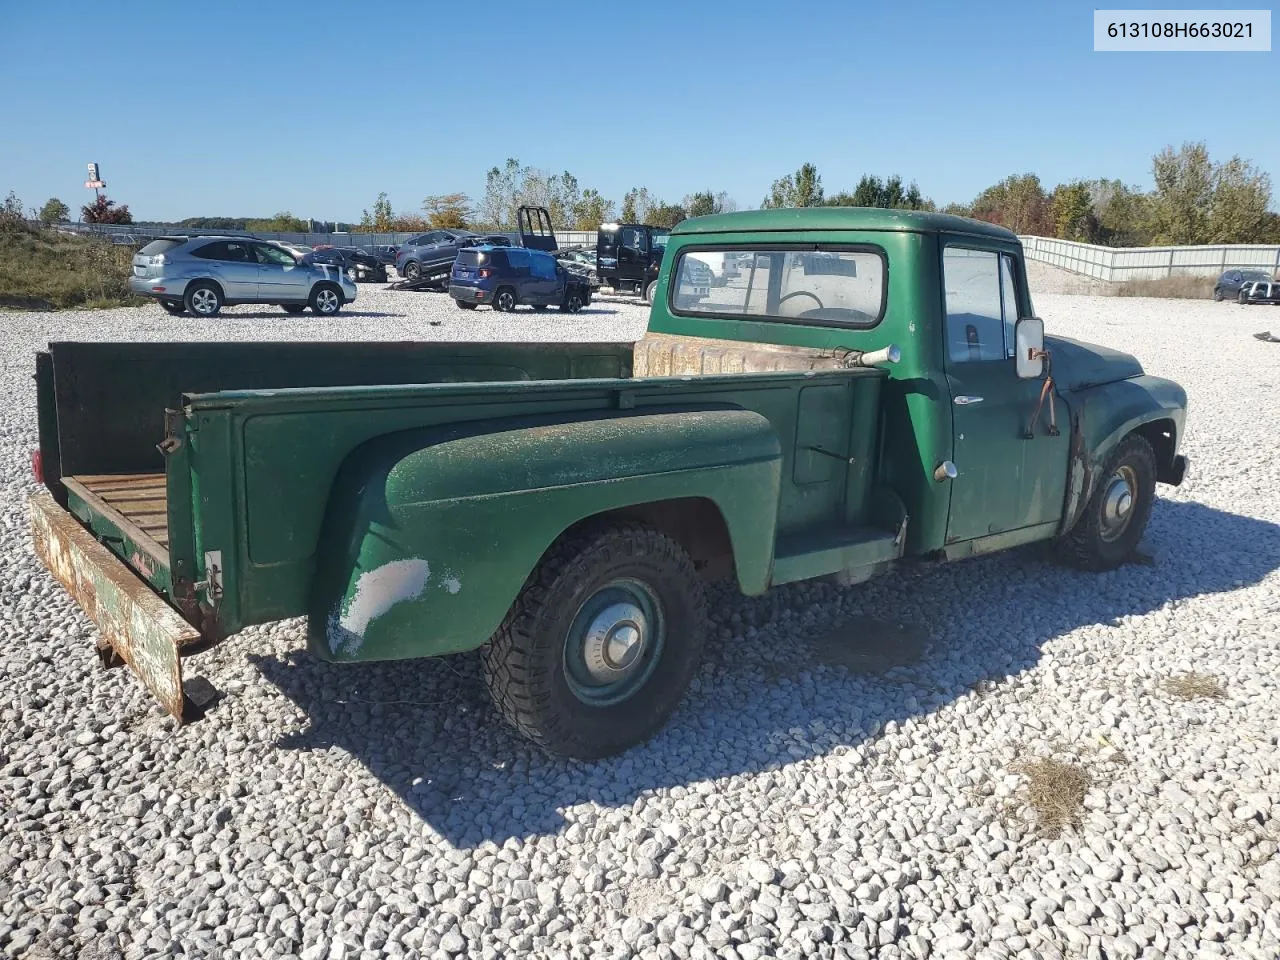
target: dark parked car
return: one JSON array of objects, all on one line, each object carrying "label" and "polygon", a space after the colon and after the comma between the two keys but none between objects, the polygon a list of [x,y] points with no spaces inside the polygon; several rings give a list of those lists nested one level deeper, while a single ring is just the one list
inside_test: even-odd
[{"label": "dark parked car", "polygon": [[381,244],[370,247],[370,252],[385,266],[394,266],[400,249],[397,245],[391,244]]},{"label": "dark parked car", "polygon": [[361,248],[346,246],[342,247],[328,246],[320,246],[304,256],[311,262],[331,264],[340,267],[356,281],[386,282],[387,277],[386,267],[371,253]]},{"label": "dark parked car", "polygon": [[1226,299],[1236,299],[1242,286],[1247,283],[1258,281],[1267,282],[1273,278],[1264,270],[1253,270],[1231,269],[1224,272],[1216,282],[1213,294],[1214,300],[1219,301]]},{"label": "dark parked car", "polygon": [[462,249],[457,255],[450,278],[448,291],[462,309],[473,309],[480,304],[487,304],[502,312],[513,312],[519,304],[528,304],[538,312],[554,305],[564,312],[574,313],[590,302],[591,292],[588,279],[567,269],[550,253],[520,248],[487,245]]},{"label": "dark parked car", "polygon": [[441,229],[431,231],[412,238],[400,247],[396,262],[396,270],[404,279],[414,280],[437,269],[448,267],[454,261],[460,248],[467,243],[474,242],[478,236],[474,231]]}]

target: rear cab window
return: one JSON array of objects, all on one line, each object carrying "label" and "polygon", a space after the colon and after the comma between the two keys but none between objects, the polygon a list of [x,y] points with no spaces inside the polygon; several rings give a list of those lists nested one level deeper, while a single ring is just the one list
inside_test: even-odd
[{"label": "rear cab window", "polygon": [[[767,247],[685,247],[671,273],[670,306],[673,313],[764,319],[807,324],[868,328],[876,325],[884,315],[887,291],[887,262],[884,252],[877,247],[841,245],[779,245]],[[723,285],[710,285],[711,276],[724,273],[724,263],[734,263],[738,269],[737,275],[725,275]]]}]

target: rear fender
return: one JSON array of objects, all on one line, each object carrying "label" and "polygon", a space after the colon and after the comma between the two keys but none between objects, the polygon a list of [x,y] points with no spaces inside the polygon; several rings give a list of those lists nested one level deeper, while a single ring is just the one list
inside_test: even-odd
[{"label": "rear fender", "polygon": [[598,514],[664,500],[701,498],[715,504],[726,524],[739,583],[746,593],[766,590],[774,543],[782,460],[779,441],[766,417],[728,406],[717,409],[614,412],[565,421],[552,416],[413,431],[382,437],[351,454],[333,487],[321,541],[309,615],[309,648],[320,659],[350,661],[423,657],[474,649],[489,639],[548,547],[570,526]]},{"label": "rear fender", "polygon": [[1073,527],[1090,499],[1104,464],[1118,445],[1130,434],[1139,432],[1151,442],[1157,459],[1157,480],[1176,484],[1182,480],[1177,461],[1177,451],[1185,421],[1187,402],[1184,388],[1171,381],[1146,374],[1068,394],[1065,399],[1071,412],[1071,436],[1067,499],[1059,533],[1065,533]]}]

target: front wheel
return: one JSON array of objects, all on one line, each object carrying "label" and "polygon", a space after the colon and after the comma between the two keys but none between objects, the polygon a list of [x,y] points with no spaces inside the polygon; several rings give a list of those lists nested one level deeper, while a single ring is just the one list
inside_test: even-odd
[{"label": "front wheel", "polygon": [[553,754],[585,761],[615,755],[652,737],[666,722],[682,698],[698,665],[705,634],[706,608],[703,586],[686,551],[675,540],[650,527],[630,523],[599,527],[557,541],[534,570],[497,632],[483,650],[483,673],[493,701],[503,717],[520,732]]},{"label": "front wheel", "polygon": [[572,290],[567,295],[560,307],[561,312],[570,313],[577,313],[583,308],[583,297],[578,291]]},{"label": "front wheel", "polygon": [[405,279],[412,280],[417,280],[420,275],[420,267],[417,262],[411,261],[405,265],[404,272]]},{"label": "front wheel", "polygon": [[324,316],[331,316],[338,313],[343,303],[343,297],[339,290],[329,285],[319,285],[313,292],[310,299],[310,305],[314,313]]},{"label": "front wheel", "polygon": [[1156,467],[1154,454],[1148,440],[1132,434],[1121,443],[1108,459],[1083,514],[1068,534],[1059,541],[1059,551],[1064,560],[1079,568],[1099,572],[1113,569],[1125,563],[1134,552],[1144,533],[1154,501]]},{"label": "front wheel", "polygon": [[1215,287],[1213,293],[1213,298],[1215,302],[1221,302],[1224,298],[1223,292],[1220,287]]},{"label": "front wheel", "polygon": [[649,283],[644,290],[644,300],[646,304],[652,304],[656,290],[657,281],[656,280]]}]

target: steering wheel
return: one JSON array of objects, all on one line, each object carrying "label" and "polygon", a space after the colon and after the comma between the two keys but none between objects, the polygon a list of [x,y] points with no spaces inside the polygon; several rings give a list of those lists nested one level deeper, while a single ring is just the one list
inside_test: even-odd
[{"label": "steering wheel", "polygon": [[[782,304],[795,297],[807,297],[813,299],[817,304],[817,310],[825,309],[823,303],[817,296],[810,292],[806,291],[795,291],[780,298],[778,305],[780,309]],[[806,315],[812,311],[805,311]]]}]

